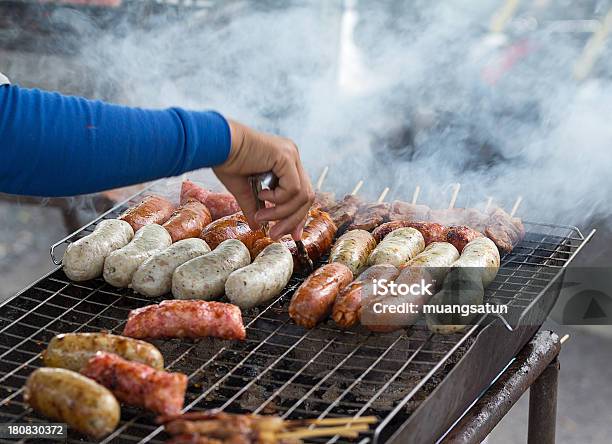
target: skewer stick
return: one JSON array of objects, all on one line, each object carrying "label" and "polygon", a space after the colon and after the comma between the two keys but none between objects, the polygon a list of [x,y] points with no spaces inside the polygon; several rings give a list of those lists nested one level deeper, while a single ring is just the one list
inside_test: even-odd
[{"label": "skewer stick", "polygon": [[597,30],[593,34],[585,46],[581,55],[574,67],[573,73],[575,80],[584,80],[590,73],[601,53],[605,45],[606,40],[612,28],[612,8],[607,14]]},{"label": "skewer stick", "polygon": [[418,199],[420,192],[420,186],[418,185],[416,185],[413,195],[411,204],[415,205]]},{"label": "skewer stick", "polygon": [[377,201],[377,203],[381,203],[385,200],[386,196],[390,190],[389,187],[385,187],[385,188],[379,197]]},{"label": "skewer stick", "polygon": [[493,198],[492,196],[488,196],[486,204],[484,210],[485,214],[488,211],[492,204]]},{"label": "skewer stick", "polygon": [[320,191],[325,180],[329,170],[329,166],[325,166],[324,170],[323,171],[317,181],[316,186],[316,191]]},{"label": "skewer stick", "polygon": [[458,195],[461,186],[458,182],[455,186],[448,208],[450,209],[454,208]]},{"label": "skewer stick", "polygon": [[357,424],[373,424],[379,421],[376,416],[365,416],[355,418],[351,417],[341,418],[334,418],[312,419],[302,419],[283,421],[289,426],[301,425],[305,424],[326,425],[334,425]]},{"label": "skewer stick", "polygon": [[569,334],[565,334],[560,340],[560,344],[563,345],[566,341],[570,339],[570,335]]},{"label": "skewer stick", "polygon": [[345,437],[350,437],[354,438],[358,436],[359,432],[363,432],[369,430],[369,424],[356,424],[353,426],[349,425],[336,427],[327,427],[311,429],[304,429],[288,432],[284,432],[276,434],[276,438],[280,440],[285,439],[297,439],[338,435]]},{"label": "skewer stick", "polygon": [[359,191],[363,185],[363,180],[359,180],[355,187],[350,194],[352,195],[356,195]]},{"label": "skewer stick", "polygon": [[499,33],[503,31],[507,23],[511,20],[515,13],[520,2],[520,0],[505,0],[504,4],[496,12],[491,19],[489,28],[491,33]]},{"label": "skewer stick", "polygon": [[513,217],[516,213],[523,199],[523,197],[519,195],[510,213],[510,216]]}]

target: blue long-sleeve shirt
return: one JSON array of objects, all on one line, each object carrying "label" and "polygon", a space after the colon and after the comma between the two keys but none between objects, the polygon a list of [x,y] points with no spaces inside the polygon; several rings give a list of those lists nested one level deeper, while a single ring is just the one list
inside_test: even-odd
[{"label": "blue long-sleeve shirt", "polygon": [[223,163],[229,154],[231,143],[229,125],[224,117],[213,111],[200,112],[174,108],[163,110],[148,110],[115,105],[10,85],[0,86],[0,192],[39,196],[67,196],[94,192],[176,175],[199,168],[213,166]]}]

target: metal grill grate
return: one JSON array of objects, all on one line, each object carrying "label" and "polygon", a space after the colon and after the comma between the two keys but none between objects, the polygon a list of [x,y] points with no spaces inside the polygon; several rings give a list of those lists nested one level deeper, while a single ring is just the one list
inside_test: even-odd
[{"label": "metal grill grate", "polygon": [[[465,333],[448,336],[431,335],[422,324],[408,330],[384,335],[368,333],[364,330],[340,331],[331,321],[310,331],[292,324],[286,310],[292,293],[300,282],[295,278],[282,295],[268,306],[243,312],[248,337],[243,343],[206,338],[195,342],[180,340],[153,341],[165,356],[168,370],[186,372],[190,381],[186,398],[186,408],[198,410],[218,407],[233,412],[277,413],[287,418],[377,415],[382,420],[377,429],[364,436],[360,443],[381,442],[393,431],[394,425],[401,424],[447,373],[470,345],[478,325]],[[23,402],[21,389],[28,375],[41,364],[40,353],[54,335],[65,332],[106,330],[121,334],[129,310],[158,301],[139,297],[130,290],[117,290],[100,279],[84,283],[75,283],[68,280],[59,268],[0,306],[0,422],[45,421],[29,410]],[[527,223],[528,235],[512,254],[503,258],[501,271],[487,292],[490,297],[507,304],[518,314],[535,301],[586,241],[577,228]],[[153,416],[135,408],[123,407],[121,424],[118,429],[102,442],[162,442],[166,437],[161,429],[154,424]],[[130,201],[106,214],[75,236],[79,237],[90,232],[99,220],[117,215]],[[62,249],[75,237],[71,236],[54,246],[51,253],[57,258]],[[86,438],[70,432],[68,442],[88,442]],[[335,438],[314,440],[308,442],[350,442]]]}]

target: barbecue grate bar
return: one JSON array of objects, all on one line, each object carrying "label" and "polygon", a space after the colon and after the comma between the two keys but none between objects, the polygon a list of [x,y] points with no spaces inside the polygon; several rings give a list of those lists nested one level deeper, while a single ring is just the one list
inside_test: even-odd
[{"label": "barbecue grate bar", "polygon": [[[207,338],[192,342],[181,340],[152,341],[163,353],[169,370],[184,372],[190,377],[185,406],[190,410],[221,408],[231,412],[276,413],[286,418],[358,416],[375,415],[382,420],[377,428],[362,436],[361,443],[384,441],[398,425],[402,424],[450,370],[470,346],[480,326],[474,326],[466,332],[448,336],[432,335],[422,323],[404,331],[376,336],[362,329],[341,331],[331,321],[312,330],[306,330],[292,323],[287,312],[288,301],[301,280],[294,278],[280,297],[264,308],[243,312],[248,337],[243,343]],[[28,409],[22,398],[22,388],[28,375],[42,365],[40,353],[54,335],[67,332],[107,330],[120,335],[130,310],[161,300],[143,298],[126,289],[117,290],[100,279],[82,283],[71,282],[58,268],[0,306],[0,422],[45,421]],[[526,222],[527,236],[513,253],[504,257],[499,274],[488,290],[488,297],[507,304],[516,318],[539,297],[547,286],[587,241],[577,228]],[[135,408],[123,407],[121,426],[102,443],[163,442],[166,436],[153,420],[153,416]],[[51,251],[55,258],[73,240],[90,232],[101,219],[114,217],[142,197],[137,195],[107,213],[87,227],[56,244]],[[86,437],[70,432],[68,443],[89,442]],[[311,440],[307,442],[355,442],[336,437]]]}]

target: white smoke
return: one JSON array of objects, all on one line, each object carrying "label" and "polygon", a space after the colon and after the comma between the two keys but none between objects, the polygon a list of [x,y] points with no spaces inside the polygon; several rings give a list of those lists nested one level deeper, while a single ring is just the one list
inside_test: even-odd
[{"label": "white smoke", "polygon": [[[458,205],[481,205],[489,195],[508,210],[520,194],[525,198],[518,215],[531,219],[582,224],[591,214],[610,212],[607,197],[612,134],[612,87],[605,81],[576,82],[571,72],[589,34],[558,32],[564,28],[550,18],[564,17],[572,2],[537,2],[516,13],[517,18],[508,24],[506,34],[489,34],[490,19],[501,5],[499,1],[410,2],[394,1],[320,1],[292,2],[230,2],[199,14],[185,14],[179,19],[159,18],[148,31],[123,23],[113,35],[107,34],[84,46],[79,57],[83,63],[121,88],[116,100],[133,105],[159,107],[213,108],[260,129],[285,135],[295,140],[314,181],[325,166],[331,167],[324,189],[348,192],[360,178],[364,180],[363,195],[375,198],[386,185],[392,189],[389,198],[411,199],[415,185],[421,185],[421,202],[444,207],[450,197],[452,183],[462,183]],[[588,19],[603,12],[597,8],[577,11]],[[601,70],[611,63],[603,56],[595,67]]]}]

